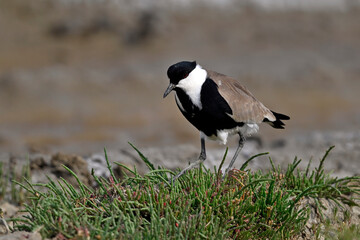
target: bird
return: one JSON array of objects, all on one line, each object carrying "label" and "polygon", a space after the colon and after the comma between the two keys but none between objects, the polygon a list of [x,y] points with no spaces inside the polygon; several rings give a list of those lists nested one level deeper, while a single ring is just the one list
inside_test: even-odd
[{"label": "bird", "polygon": [[285,124],[282,120],[289,120],[290,116],[272,111],[254,97],[250,91],[238,81],[226,75],[210,70],[204,68],[195,61],[181,61],[170,66],[166,72],[170,82],[163,95],[163,98],[167,97],[173,90],[175,93],[175,101],[179,109],[185,118],[196,128],[200,131],[200,137],[201,149],[200,154],[197,160],[189,165],[172,178],[174,181],[188,171],[204,162],[206,158],[205,140],[209,139],[217,141],[226,146],[228,137],[234,135],[239,135],[238,145],[229,165],[225,171],[224,177],[228,174],[243,147],[246,137],[250,136],[258,131],[260,123],[264,122],[277,129],[284,129]]}]

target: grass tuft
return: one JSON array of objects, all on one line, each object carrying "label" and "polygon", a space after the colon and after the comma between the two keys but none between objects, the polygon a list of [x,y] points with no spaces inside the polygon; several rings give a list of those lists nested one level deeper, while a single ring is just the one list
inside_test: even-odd
[{"label": "grass tuft", "polygon": [[28,192],[20,183],[25,179],[30,179],[31,177],[29,164],[22,165],[21,172],[16,171],[14,166],[10,165],[9,169],[6,169],[3,163],[0,161],[0,201],[7,201],[13,204],[17,205],[21,205],[26,202],[26,201],[29,196]]},{"label": "grass tuft", "polygon": [[[97,239],[236,239],[290,239],[299,235],[304,227],[309,216],[309,211],[298,206],[302,199],[307,198],[319,199],[324,198],[330,199],[337,203],[339,207],[356,204],[351,195],[359,193],[359,177],[334,178],[324,172],[324,162],[332,147],[328,150],[315,170],[310,171],[310,162],[305,172],[299,171],[298,166],[301,160],[296,158],[284,171],[279,167],[275,167],[271,159],[272,170],[268,172],[246,170],[247,164],[258,155],[245,162],[240,170],[232,169],[224,181],[220,173],[215,169],[214,173],[201,167],[190,171],[169,186],[170,175],[177,174],[169,170],[155,167],[135,146],[131,145],[149,168],[149,173],[142,176],[135,169],[130,169],[119,163],[117,164],[132,174],[122,179],[115,179],[105,151],[106,158],[111,177],[107,180],[91,174],[99,187],[93,188],[84,185],[71,170],[67,169],[79,183],[79,189],[76,189],[64,179],[55,182],[49,179],[48,183],[40,185],[46,187],[47,191],[37,189],[37,185],[29,182],[20,185],[32,196],[25,208],[26,216],[12,219],[14,226],[14,230],[39,231],[44,238],[76,239],[80,238]],[[319,203],[316,207],[320,212],[323,207],[319,201],[315,201]]]}]

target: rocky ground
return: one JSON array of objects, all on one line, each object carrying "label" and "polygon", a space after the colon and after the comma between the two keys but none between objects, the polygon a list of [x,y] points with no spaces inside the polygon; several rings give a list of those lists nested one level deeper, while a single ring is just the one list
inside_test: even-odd
[{"label": "rocky ground", "polygon": [[[310,135],[298,135],[283,139],[266,142],[257,137],[253,137],[248,139],[234,167],[239,168],[245,160],[256,154],[261,153],[268,152],[268,155],[258,157],[249,164],[248,168],[254,171],[259,170],[267,170],[271,168],[269,156],[275,164],[284,168],[296,158],[302,159],[302,163],[299,165],[300,169],[305,169],[310,160],[313,168],[317,167],[320,160],[331,146],[336,146],[330,153],[325,163],[325,169],[337,177],[355,176],[360,175],[360,131],[353,132],[315,132]],[[47,182],[46,175],[53,178],[60,177],[70,178],[70,176],[64,168],[63,170],[62,164],[68,166],[76,172],[86,184],[91,185],[91,178],[90,173],[93,168],[96,175],[101,176],[108,177],[109,175],[106,164],[104,152],[98,152],[85,155],[81,155],[58,153],[51,154],[41,153],[34,153],[24,156],[12,154],[3,154],[2,159],[8,159],[2,163],[6,166],[15,166],[19,171],[24,164],[30,164],[33,182]],[[179,146],[168,146],[160,148],[154,147],[138,148],[155,166],[159,166],[173,170],[184,168],[188,163],[193,161],[198,157],[199,151],[199,146],[195,145],[181,145]],[[111,163],[118,162],[131,168],[136,167],[140,174],[144,174],[148,171],[147,167],[133,148],[129,145],[119,149],[107,149],[108,158]],[[207,149],[207,158],[204,163],[205,167],[212,169],[219,166],[225,152],[225,147],[214,146],[210,145]],[[235,138],[233,146],[229,149],[226,164],[230,159],[235,150]],[[118,174],[121,172],[115,164],[112,164]]]}]

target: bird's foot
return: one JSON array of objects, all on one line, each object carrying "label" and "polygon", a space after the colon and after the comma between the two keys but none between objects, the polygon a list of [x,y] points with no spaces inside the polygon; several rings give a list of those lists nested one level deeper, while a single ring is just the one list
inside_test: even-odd
[{"label": "bird's foot", "polygon": [[206,153],[202,152],[201,154],[200,152],[200,155],[198,159],[199,160],[204,161],[206,158]]},{"label": "bird's foot", "polygon": [[230,167],[228,167],[225,171],[223,175],[222,180],[224,180],[226,176],[227,176],[229,171],[230,171]]},{"label": "bird's foot", "polygon": [[[187,172],[188,170],[192,169],[197,166],[201,164],[205,159],[203,159],[204,155],[200,155],[199,159],[192,163],[181,171],[169,181],[170,186],[176,179],[177,179]],[[205,157],[206,159],[206,156]]]}]

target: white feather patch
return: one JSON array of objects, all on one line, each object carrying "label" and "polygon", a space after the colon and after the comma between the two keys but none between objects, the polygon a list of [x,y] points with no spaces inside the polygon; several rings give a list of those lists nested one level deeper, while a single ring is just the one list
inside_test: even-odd
[{"label": "white feather patch", "polygon": [[200,99],[200,94],[202,86],[205,81],[207,76],[207,72],[199,65],[197,65],[195,69],[184,79],[180,80],[178,84],[177,83],[177,87],[181,88],[189,97],[193,104],[199,108],[200,109],[202,109],[202,105]]},{"label": "white feather patch", "polygon": [[217,136],[213,135],[214,136],[207,136],[207,138],[213,140],[217,141],[221,144],[226,145],[228,137],[239,133],[240,132],[244,137],[249,136],[255,133],[259,130],[259,126],[257,124],[253,123],[246,123],[248,124],[244,124],[244,126],[240,127],[236,127],[232,129],[228,129],[220,130],[217,131]]},{"label": "white feather patch", "polygon": [[257,124],[253,123],[246,123],[248,124],[244,124],[244,125],[241,129],[242,134],[245,136],[249,136],[256,133],[257,131],[258,133],[259,127]]}]

